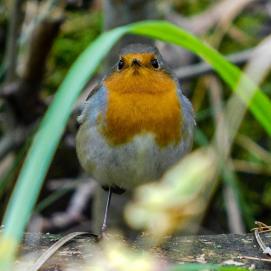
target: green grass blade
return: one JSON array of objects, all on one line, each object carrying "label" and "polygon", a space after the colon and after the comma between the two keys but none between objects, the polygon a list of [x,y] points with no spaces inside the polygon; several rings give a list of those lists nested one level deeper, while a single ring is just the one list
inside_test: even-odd
[{"label": "green grass blade", "polygon": [[[270,136],[271,134],[271,102],[263,92],[246,76],[237,67],[230,63],[219,53],[208,45],[191,34],[167,22],[150,21],[148,22],[142,22],[131,25],[130,31],[135,34],[144,35],[157,39],[181,46],[193,52],[202,58],[211,65],[230,87],[234,92],[236,89],[238,94],[248,106],[250,111],[251,111],[259,122],[265,129]],[[251,100],[252,93],[253,95]]]},{"label": "green grass blade", "polygon": [[[104,57],[115,43],[127,30],[123,27],[111,31],[102,35],[83,52],[71,68],[62,84],[57,92],[53,101],[45,115],[35,136],[19,176],[15,189],[9,202],[7,210],[5,214],[3,223],[5,227],[2,244],[10,243],[13,251],[8,255],[8,251],[2,247],[6,253],[0,253],[0,264],[4,264],[8,258],[12,257],[14,253],[14,246],[11,244],[16,244],[22,237],[23,231],[30,216],[39,193],[44,179],[66,124],[74,103],[81,91]],[[7,259],[2,259],[4,257]]]}]

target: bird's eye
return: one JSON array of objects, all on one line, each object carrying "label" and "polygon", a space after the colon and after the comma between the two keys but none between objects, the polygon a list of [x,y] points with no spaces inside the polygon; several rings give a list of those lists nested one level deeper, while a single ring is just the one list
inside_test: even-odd
[{"label": "bird's eye", "polygon": [[118,70],[121,70],[124,66],[124,62],[121,58],[118,63]]},{"label": "bird's eye", "polygon": [[157,59],[152,59],[151,62],[151,66],[152,64],[153,68],[158,69],[159,67],[159,63]]}]

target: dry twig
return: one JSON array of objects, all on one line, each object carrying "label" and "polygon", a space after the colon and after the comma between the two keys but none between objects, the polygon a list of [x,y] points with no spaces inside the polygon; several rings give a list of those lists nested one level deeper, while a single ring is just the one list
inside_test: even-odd
[{"label": "dry twig", "polygon": [[257,242],[261,249],[262,249],[263,253],[269,256],[271,256],[271,248],[268,246],[266,246],[262,239],[261,240],[260,233],[262,233],[271,232],[271,226],[267,226],[267,225],[261,222],[257,221],[255,221],[255,223],[257,226],[258,227],[251,229],[254,231],[254,235]]}]

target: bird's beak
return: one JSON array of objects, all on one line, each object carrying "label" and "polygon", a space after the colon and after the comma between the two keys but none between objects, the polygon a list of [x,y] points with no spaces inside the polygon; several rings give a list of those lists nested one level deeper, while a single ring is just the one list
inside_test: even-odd
[{"label": "bird's beak", "polygon": [[133,59],[132,62],[132,66],[135,67],[140,67],[141,65],[140,61],[137,59]]}]

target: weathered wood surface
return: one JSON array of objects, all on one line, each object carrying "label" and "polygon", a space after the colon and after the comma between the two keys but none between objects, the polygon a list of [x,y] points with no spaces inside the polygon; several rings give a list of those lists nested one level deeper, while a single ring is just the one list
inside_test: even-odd
[{"label": "weathered wood surface", "polygon": [[[264,255],[255,240],[253,234],[238,235],[230,234],[224,234],[220,235],[198,236],[178,237],[174,237],[165,245],[161,248],[152,248],[151,251],[169,263],[213,263],[225,265],[234,265],[259,270],[271,270],[271,258]],[[56,270],[81,270],[81,266],[93,260],[93,257],[97,257],[93,248],[94,239],[90,237],[79,237],[67,244],[56,252],[43,267],[41,270]],[[60,238],[60,236],[45,234],[40,236],[36,234],[26,234],[26,241],[21,250],[21,256],[16,264],[16,270],[28,270],[35,260],[51,246],[55,242]],[[267,247],[271,245],[271,233],[260,234]],[[140,244],[136,242],[132,245],[140,249]],[[264,261],[261,259],[268,259],[270,262]],[[251,257],[255,258],[254,260],[246,258]]]}]

